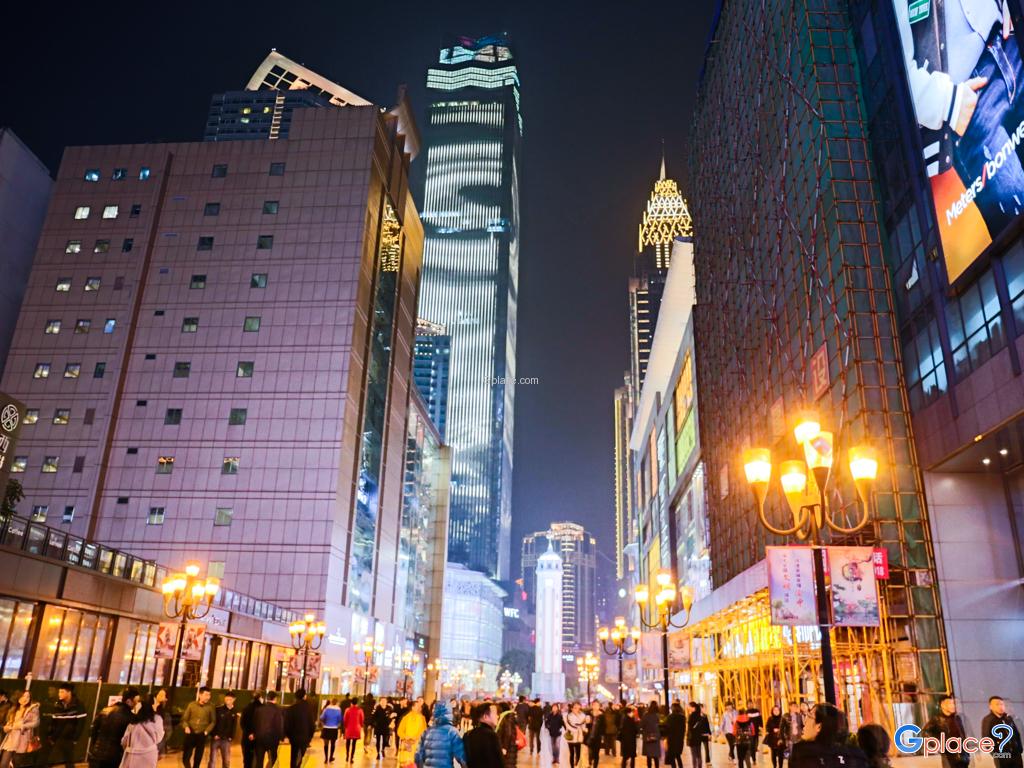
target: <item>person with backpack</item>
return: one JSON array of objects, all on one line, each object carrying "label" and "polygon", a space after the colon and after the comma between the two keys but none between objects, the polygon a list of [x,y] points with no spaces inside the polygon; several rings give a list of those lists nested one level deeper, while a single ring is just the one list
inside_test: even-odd
[{"label": "person with backpack", "polygon": [[689,705],[689,713],[687,719],[687,735],[686,740],[690,750],[692,768],[702,768],[702,751],[707,744],[711,731],[709,720],[702,710],[702,705],[697,702],[691,701]]},{"label": "person with backpack", "polygon": [[422,737],[414,759],[417,768],[452,768],[454,760],[465,768],[466,764],[466,756],[463,740],[454,726],[451,707],[443,702],[436,702],[434,707],[430,724]]},{"label": "person with backpack", "polygon": [[755,727],[745,708],[740,708],[734,721],[733,732],[735,738],[736,756],[738,763],[738,768],[751,768],[751,751],[756,748],[756,732]]},{"label": "person with backpack", "polygon": [[792,747],[789,764],[790,768],[868,768],[867,758],[862,749],[848,745],[849,731],[846,717],[838,708],[830,704],[818,704],[805,720],[802,740]]}]

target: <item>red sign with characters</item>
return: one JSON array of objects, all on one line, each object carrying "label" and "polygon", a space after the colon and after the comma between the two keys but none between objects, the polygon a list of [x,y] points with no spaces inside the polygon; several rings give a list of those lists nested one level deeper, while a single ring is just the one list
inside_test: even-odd
[{"label": "red sign with characters", "polygon": [[872,561],[874,573],[876,579],[889,579],[889,574],[888,554],[886,549],[882,548],[873,548]]},{"label": "red sign with characters", "polygon": [[828,354],[826,344],[822,344],[812,357],[810,362],[811,370],[811,387],[814,400],[818,399],[828,390],[830,382]]}]

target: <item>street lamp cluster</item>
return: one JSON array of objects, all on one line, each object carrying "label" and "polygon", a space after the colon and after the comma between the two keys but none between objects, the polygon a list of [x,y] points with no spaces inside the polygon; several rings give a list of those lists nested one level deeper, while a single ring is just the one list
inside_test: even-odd
[{"label": "street lamp cluster", "polygon": [[405,697],[410,697],[412,693],[413,677],[415,673],[415,668],[420,664],[421,658],[419,654],[407,649],[401,655],[400,660],[402,664],[403,684],[403,693]]},{"label": "street lamp cluster", "polygon": [[292,623],[289,627],[292,645],[296,652],[301,652],[303,656],[300,682],[300,686],[304,691],[308,665],[309,654],[318,650],[322,645],[324,636],[326,632],[326,624],[322,621],[317,621],[314,614],[308,612],[303,619]]},{"label": "street lamp cluster", "polygon": [[596,682],[599,678],[599,669],[600,661],[591,651],[587,651],[584,657],[576,657],[577,670],[578,678],[581,682],[585,680],[587,687],[587,702],[591,702],[591,683]]},{"label": "street lamp cluster", "polygon": [[513,672],[509,669],[503,669],[499,676],[499,684],[501,695],[509,697],[514,697],[518,691],[519,687],[522,682],[522,676],[517,672]]},{"label": "street lamp cluster", "polygon": [[376,655],[383,654],[385,649],[383,643],[376,642],[372,636],[367,636],[362,644],[358,642],[353,645],[353,651],[356,656],[362,655],[365,661],[364,668],[364,697],[369,691],[371,665]]},{"label": "street lamp cluster", "polygon": [[[659,630],[662,637],[663,682],[666,706],[670,705],[670,681],[668,637],[671,629],[682,629],[688,624],[694,596],[692,588],[684,585],[677,593],[673,573],[665,568],[657,572],[655,579],[658,590],[651,605],[649,587],[645,584],[638,585],[635,592],[635,598],[638,606],[640,622],[646,628]],[[681,623],[675,623],[672,616],[679,597],[684,615]]]},{"label": "street lamp cluster", "polygon": [[200,578],[200,566],[194,562],[186,563],[185,571],[172,574],[162,581],[163,607],[166,617],[180,620],[179,631],[174,654],[170,679],[172,684],[176,683],[183,641],[190,621],[201,619],[208,615],[214,599],[220,588],[219,579],[212,577]]},{"label": "street lamp cluster", "polygon": [[636,654],[639,647],[641,636],[641,631],[639,627],[627,628],[625,617],[620,616],[615,619],[613,628],[601,627],[598,631],[598,637],[602,644],[602,648],[607,655],[617,657],[618,665],[618,674],[619,696],[620,703],[625,703],[625,688],[623,678],[623,657]]}]

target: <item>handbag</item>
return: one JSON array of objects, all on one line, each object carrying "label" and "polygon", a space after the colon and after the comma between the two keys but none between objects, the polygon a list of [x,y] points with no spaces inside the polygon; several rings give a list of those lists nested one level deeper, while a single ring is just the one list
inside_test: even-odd
[{"label": "handbag", "polygon": [[41,749],[42,744],[40,739],[37,735],[33,734],[28,741],[27,746],[25,752],[30,753],[35,752]]},{"label": "handbag", "polygon": [[527,745],[527,738],[525,733],[516,725],[516,739],[515,741],[517,750],[522,750],[526,749]]}]

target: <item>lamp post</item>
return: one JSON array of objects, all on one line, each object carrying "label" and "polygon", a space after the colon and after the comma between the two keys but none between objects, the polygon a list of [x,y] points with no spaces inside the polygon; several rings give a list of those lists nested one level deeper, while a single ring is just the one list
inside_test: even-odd
[{"label": "lamp post", "polygon": [[[603,650],[607,655],[617,657],[618,663],[618,674],[619,696],[620,703],[625,704],[625,692],[623,678],[623,662],[625,656],[637,654],[641,635],[640,627],[627,628],[625,618],[620,616],[615,619],[613,628],[601,627],[598,631],[598,637],[601,642]],[[609,648],[609,639],[612,644]]]},{"label": "lamp post", "polygon": [[635,594],[641,624],[648,629],[658,629],[662,635],[663,679],[666,707],[670,706],[670,686],[668,636],[670,629],[681,629],[688,624],[693,600],[693,590],[688,586],[684,586],[679,592],[685,617],[681,625],[672,621],[672,611],[677,601],[677,593],[672,572],[663,568],[656,573],[656,580],[659,590],[654,599],[654,604],[650,605],[649,587],[645,584],[637,585]]},{"label": "lamp post", "polygon": [[176,685],[178,671],[188,622],[204,618],[210,611],[213,599],[219,590],[220,581],[214,577],[200,578],[200,567],[198,563],[190,562],[186,564],[184,572],[170,575],[162,583],[163,607],[166,617],[180,620],[179,631],[174,654],[170,679],[172,685]]},{"label": "lamp post", "polygon": [[482,668],[472,673],[473,687],[474,695],[483,694],[483,683],[485,676]]},{"label": "lamp post", "polygon": [[292,623],[289,627],[289,631],[293,649],[303,654],[302,668],[300,682],[300,686],[304,691],[307,672],[308,659],[310,651],[317,651],[322,645],[324,636],[326,632],[326,627],[324,621],[317,621],[314,614],[308,612],[303,619]]},{"label": "lamp post", "polygon": [[428,662],[426,669],[431,673],[435,673],[435,700],[440,700],[442,688],[442,674],[449,668],[444,664],[440,658],[436,658],[433,662]]},{"label": "lamp post", "polygon": [[820,422],[815,412],[805,411],[800,417],[794,431],[795,440],[804,452],[804,460],[784,460],[780,465],[780,483],[792,516],[793,525],[782,528],[773,525],[766,517],[764,503],[772,473],[772,457],[768,448],[752,448],[744,451],[743,459],[746,478],[754,493],[761,524],[771,532],[782,537],[795,535],[798,540],[811,540],[814,556],[814,574],[821,647],[822,669],[826,702],[835,705],[836,699],[828,599],[826,595],[823,548],[821,544],[821,531],[826,528],[838,534],[849,535],[860,531],[868,524],[870,516],[870,494],[877,474],[878,462],[873,448],[862,444],[848,449],[848,465],[862,508],[858,522],[851,527],[842,526],[833,519],[834,512],[827,502],[826,487],[830,478],[834,457],[834,438],[831,432],[821,430]]},{"label": "lamp post", "polygon": [[420,661],[420,655],[410,650],[406,649],[401,656],[403,667],[402,671],[403,675],[403,693],[406,698],[411,697],[413,678],[415,671],[415,667],[419,665]]},{"label": "lamp post", "polygon": [[597,680],[599,675],[599,660],[591,651],[587,651],[584,657],[576,657],[576,661],[579,681],[586,680],[587,688],[587,704],[591,704],[591,682]]},{"label": "lamp post", "polygon": [[374,658],[375,654],[382,654],[385,650],[382,643],[375,643],[373,636],[367,636],[363,643],[354,643],[353,650],[356,655],[362,654],[364,658],[364,697],[368,694],[369,690],[370,674],[371,664]]}]

